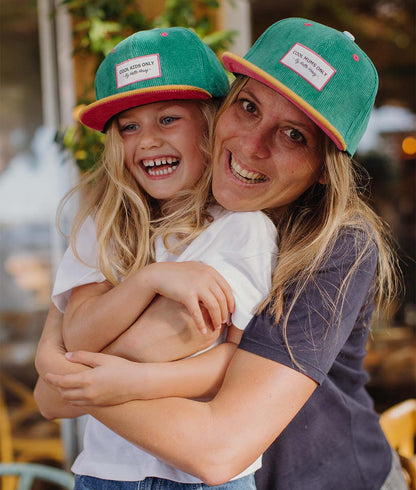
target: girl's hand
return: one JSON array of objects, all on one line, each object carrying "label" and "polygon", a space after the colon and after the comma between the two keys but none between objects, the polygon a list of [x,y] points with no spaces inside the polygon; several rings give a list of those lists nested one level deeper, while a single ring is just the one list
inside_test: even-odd
[{"label": "girl's hand", "polygon": [[143,385],[144,375],[141,370],[145,365],[129,361],[118,357],[105,354],[82,351],[67,353],[65,357],[72,362],[82,364],[93,368],[86,371],[74,374],[61,375],[48,373],[44,379],[58,390],[62,398],[67,402],[75,406],[104,406],[115,405],[140,398],[139,387]]},{"label": "girl's hand", "polygon": [[229,313],[233,313],[235,305],[232,289],[221,275],[212,267],[199,262],[191,261],[187,262],[159,262],[147,266],[150,285],[156,294],[169,298],[184,305],[192,316],[197,327],[203,334],[207,333],[206,323],[201,306],[206,309],[213,329],[218,328],[228,320]]}]

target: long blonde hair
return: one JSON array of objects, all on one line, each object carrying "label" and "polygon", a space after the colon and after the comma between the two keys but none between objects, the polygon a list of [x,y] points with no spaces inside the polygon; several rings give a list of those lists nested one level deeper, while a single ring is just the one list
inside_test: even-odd
[{"label": "long blonde hair", "polygon": [[[204,132],[201,136],[200,146],[205,163],[205,168],[202,176],[193,189],[185,189],[170,200],[161,204],[150,196],[141,188],[124,163],[124,152],[116,118],[111,122],[107,130],[104,149],[96,167],[82,176],[80,183],[65,196],[58,211],[58,222],[64,206],[75,193],[81,193],[81,204],[73,223],[71,231],[71,245],[76,256],[81,260],[76,248],[77,236],[82,225],[89,215],[95,220],[97,244],[98,266],[110,284],[116,285],[123,279],[154,260],[154,241],[160,236],[167,247],[174,251],[189,243],[207,226],[212,219],[207,208],[213,200],[211,196],[211,183],[210,146],[215,115],[219,104],[218,99],[208,101],[196,101],[206,122]],[[176,235],[175,245],[168,244],[170,235]]]},{"label": "long blonde hair", "polygon": [[[325,298],[334,312],[341,308],[345,290],[354,272],[376,245],[378,252],[378,261],[376,275],[374,282],[374,298],[377,311],[388,311],[398,293],[400,282],[396,258],[386,226],[365,201],[363,193],[365,188],[358,184],[363,171],[347,154],[338,150],[333,142],[323,134],[323,170],[327,183],[323,184],[317,183],[309,189],[281,214],[273,216],[273,210],[269,210],[270,216],[276,224],[278,235],[279,257],[273,275],[272,286],[269,297],[259,306],[258,313],[267,308],[274,317],[276,323],[281,323],[286,341],[288,318],[297,300],[308,283],[312,281],[318,270],[329,256],[340,232],[350,229],[359,242],[357,248],[359,253],[351,269],[345,278],[336,298]],[[249,78],[244,76],[238,76],[217,116],[217,118],[234,103]],[[289,304],[285,304],[285,294],[290,289],[293,293]]]}]

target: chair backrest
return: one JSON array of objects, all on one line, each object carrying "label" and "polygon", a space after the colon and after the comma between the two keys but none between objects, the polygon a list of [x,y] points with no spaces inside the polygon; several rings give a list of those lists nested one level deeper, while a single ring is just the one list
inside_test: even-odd
[{"label": "chair backrest", "polygon": [[415,448],[416,426],[416,399],[408,399],[391,407],[381,414],[380,419],[380,423],[388,441],[392,448],[396,450],[399,455],[401,464],[409,489],[416,490],[416,463]]},{"label": "chair backrest", "polygon": [[398,451],[399,454],[408,458],[412,458],[415,454],[414,439],[416,435],[416,399],[409,399],[397,404],[383,412],[380,417],[380,423],[387,438],[391,446]]},{"label": "chair backrest", "polygon": [[0,475],[18,476],[19,478],[17,490],[31,490],[33,483],[37,480],[47,481],[61,486],[66,489],[71,490],[74,486],[74,476],[69,472],[56,468],[44,465],[31,463],[0,463]]}]

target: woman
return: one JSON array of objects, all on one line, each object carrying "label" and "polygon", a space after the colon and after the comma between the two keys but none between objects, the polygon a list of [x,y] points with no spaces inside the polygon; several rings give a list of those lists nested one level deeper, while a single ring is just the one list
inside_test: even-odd
[{"label": "woman", "polygon": [[[177,397],[130,402],[112,407],[86,406],[87,411],[113,430],[167,462],[215,486],[228,480],[249,465],[276,440],[265,456],[264,467],[258,478],[258,489],[368,489],[407,488],[380,427],[370,399],[364,388],[367,377],[362,367],[370,317],[375,306],[387,305],[395,290],[394,274],[389,265],[391,256],[380,221],[361,199],[351,158],[366,127],[378,86],[377,72],[363,51],[353,41],[352,36],[304,19],[286,19],[271,26],[243,58],[227,53],[223,59],[226,67],[239,76],[218,117],[213,164],[213,193],[220,204],[233,211],[264,210],[274,219],[278,233],[279,258],[269,299],[248,326],[216,396],[207,403]],[[88,400],[71,391],[81,376],[46,376],[72,404],[71,414]],[[97,367],[88,372],[110,373],[114,358],[88,353],[74,353],[71,360]],[[59,320],[52,311],[46,331],[57,354],[49,357],[49,368],[67,363],[58,350],[60,341]],[[160,366],[142,365],[144,385]],[[50,403],[40,407],[46,415],[57,416],[64,414]],[[42,381],[37,390],[47,389]]]}]

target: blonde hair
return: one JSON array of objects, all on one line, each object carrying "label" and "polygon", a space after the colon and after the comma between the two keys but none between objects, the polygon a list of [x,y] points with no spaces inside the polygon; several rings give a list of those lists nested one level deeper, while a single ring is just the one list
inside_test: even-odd
[{"label": "blonde hair", "polygon": [[[374,250],[374,243],[378,250],[378,261],[376,275],[374,282],[374,297],[376,310],[388,312],[400,288],[400,276],[396,258],[386,226],[365,201],[363,195],[365,188],[359,184],[363,170],[345,153],[338,150],[333,142],[322,133],[323,147],[323,171],[327,184],[316,183],[281,214],[274,216],[272,210],[268,211],[277,226],[279,252],[278,261],[273,274],[272,286],[269,297],[258,307],[258,314],[266,308],[274,317],[276,323],[281,323],[286,343],[288,319],[295,303],[305,288],[314,278],[318,270],[330,255],[336,240],[341,232],[351,230],[357,242],[358,256],[339,289],[336,298],[323,298],[335,313],[342,309],[343,295],[353,274],[369,253]],[[219,112],[217,118],[234,103],[239,93],[248,81],[248,77],[239,76],[234,83],[229,94]],[[285,294],[290,289],[292,293],[289,303],[285,304]],[[292,361],[296,362],[288,345]]]},{"label": "blonde hair", "polygon": [[[213,99],[208,101],[195,101],[199,107],[205,123],[204,132],[201,136],[200,145],[205,164],[205,168],[200,179],[192,189],[185,189],[170,200],[161,204],[150,196],[141,188],[124,163],[124,152],[116,118],[110,122],[107,129],[104,149],[96,167],[83,175],[79,184],[65,196],[58,211],[58,222],[63,207],[74,194],[80,192],[81,196],[81,204],[73,223],[71,231],[71,245],[77,258],[82,261],[76,249],[77,236],[82,225],[89,215],[95,219],[97,244],[98,266],[108,281],[113,285],[117,285],[121,279],[127,277],[139,269],[154,261],[154,242],[157,237],[161,237],[168,248],[173,252],[192,241],[212,220],[207,208],[213,200],[211,196],[211,168],[210,161],[213,124],[219,101]],[[174,244],[169,244],[170,235],[175,235],[176,239]]]}]

